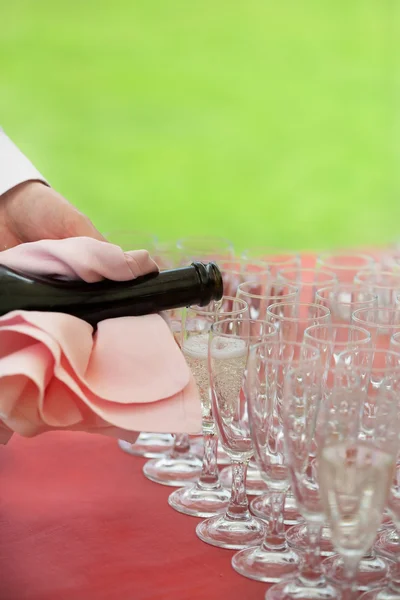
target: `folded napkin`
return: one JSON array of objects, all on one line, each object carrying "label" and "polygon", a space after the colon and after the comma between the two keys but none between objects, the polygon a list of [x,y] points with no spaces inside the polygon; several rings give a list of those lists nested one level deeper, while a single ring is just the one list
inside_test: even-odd
[{"label": "folded napkin", "polygon": [[[53,429],[80,430],[108,435],[134,441],[138,431],[147,430],[158,432],[197,433],[201,426],[201,412],[197,389],[189,368],[165,320],[159,315],[110,319],[99,323],[95,335],[92,327],[81,319],[60,313],[29,311],[14,311],[0,318],[0,442],[5,443],[13,431],[28,437]],[[117,246],[87,238],[73,238],[62,240],[47,240],[21,245],[0,253],[0,264],[29,273],[94,282],[106,278],[122,282],[158,269],[145,249],[125,253]]]}]

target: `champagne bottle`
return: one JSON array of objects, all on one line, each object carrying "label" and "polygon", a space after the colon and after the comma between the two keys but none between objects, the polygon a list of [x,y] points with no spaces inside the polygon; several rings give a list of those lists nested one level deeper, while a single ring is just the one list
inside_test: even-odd
[{"label": "champagne bottle", "polygon": [[100,320],[118,317],[131,316],[138,316],[191,305],[205,306],[213,300],[220,300],[223,294],[223,285],[221,273],[215,263],[206,263],[194,262],[190,266],[156,273],[151,273],[129,281],[121,282],[106,280],[95,283],[88,283],[80,281],[62,280],[28,274],[10,269],[0,265],[0,316],[14,310],[48,311],[65,313],[81,318],[95,327]]}]

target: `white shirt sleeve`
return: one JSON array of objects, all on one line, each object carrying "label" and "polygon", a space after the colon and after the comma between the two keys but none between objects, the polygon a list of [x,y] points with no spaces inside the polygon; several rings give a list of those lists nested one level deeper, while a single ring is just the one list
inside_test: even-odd
[{"label": "white shirt sleeve", "polygon": [[40,181],[48,185],[47,181],[17,147],[6,135],[0,127],[0,196],[17,185],[26,181],[35,180]]}]

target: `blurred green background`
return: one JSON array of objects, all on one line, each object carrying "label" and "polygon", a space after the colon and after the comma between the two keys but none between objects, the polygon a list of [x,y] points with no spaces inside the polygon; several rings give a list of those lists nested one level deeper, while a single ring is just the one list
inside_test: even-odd
[{"label": "blurred green background", "polygon": [[61,2],[54,0],[0,0],[0,122],[6,131],[62,194],[87,213],[101,230],[124,229],[155,230],[164,240],[197,233],[219,234],[230,238],[240,247],[259,244],[301,249],[384,243],[400,236],[399,175],[399,2],[395,0],[245,0],[208,0],[189,2],[182,0],[72,0]]}]

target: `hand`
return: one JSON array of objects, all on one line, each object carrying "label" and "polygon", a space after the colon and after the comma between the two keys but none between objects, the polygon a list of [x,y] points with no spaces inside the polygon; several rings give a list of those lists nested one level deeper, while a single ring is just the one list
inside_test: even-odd
[{"label": "hand", "polygon": [[58,193],[41,182],[33,181],[27,181],[13,188],[0,197],[0,250],[4,250],[22,243],[36,241],[43,239],[61,239],[72,237],[86,236],[104,241],[104,237],[99,233],[89,219],[74,207]]}]

